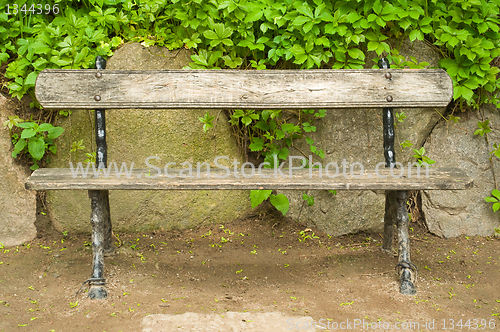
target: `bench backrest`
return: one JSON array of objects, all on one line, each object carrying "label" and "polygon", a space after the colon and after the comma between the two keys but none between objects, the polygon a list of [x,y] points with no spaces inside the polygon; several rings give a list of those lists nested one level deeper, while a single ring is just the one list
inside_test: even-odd
[{"label": "bench backrest", "polygon": [[243,109],[304,109],[398,107],[405,108],[428,107],[446,107],[453,96],[453,87],[452,80],[445,71],[438,69],[423,69],[419,70],[403,69],[324,70],[266,70],[262,71],[238,70],[163,70],[159,71],[75,70],[46,69],[39,74],[36,83],[36,97],[41,105],[50,109],[121,109],[129,108],[140,109],[215,109],[220,108]]}]

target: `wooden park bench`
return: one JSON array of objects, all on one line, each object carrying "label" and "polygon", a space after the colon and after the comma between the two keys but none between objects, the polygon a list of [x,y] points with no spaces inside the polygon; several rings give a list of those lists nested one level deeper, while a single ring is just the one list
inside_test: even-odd
[{"label": "wooden park bench", "polygon": [[91,278],[85,281],[89,283],[89,298],[102,299],[107,297],[104,274],[104,252],[113,250],[108,190],[176,190],[277,189],[386,190],[383,250],[392,251],[393,230],[397,220],[399,252],[399,261],[396,267],[400,276],[400,291],[404,294],[415,294],[416,266],[411,263],[408,230],[409,220],[406,205],[409,190],[458,190],[472,187],[473,181],[463,172],[456,169],[441,169],[432,167],[426,176],[393,176],[395,164],[393,107],[410,108],[423,108],[446,107],[453,96],[452,81],[445,71],[437,69],[414,70],[389,69],[388,60],[382,59],[379,64],[380,69],[352,70],[274,70],[254,71],[232,70],[191,70],[127,71],[105,70],[105,59],[98,57],[95,70],[61,70],[47,69],[39,73],[36,84],[36,96],[39,103],[47,109],[94,109],[97,147],[96,164],[107,165],[107,154],[105,120],[105,109],[342,109],[347,112],[354,108],[382,108],[385,165],[379,169],[366,169],[361,176],[348,174],[334,177],[320,177],[317,171],[309,173],[310,169],[293,169],[293,173],[283,170],[286,177],[274,175],[275,169],[262,169],[259,175],[251,177],[232,172],[222,179],[220,169],[208,174],[205,170],[200,177],[180,177],[174,170],[168,175],[147,176],[150,170],[135,170],[131,177],[117,177],[112,169],[107,177],[102,175],[85,177],[81,174],[74,176],[69,168],[59,169],[38,169],[26,181],[26,190],[88,190],[91,201],[91,211],[93,263]]}]

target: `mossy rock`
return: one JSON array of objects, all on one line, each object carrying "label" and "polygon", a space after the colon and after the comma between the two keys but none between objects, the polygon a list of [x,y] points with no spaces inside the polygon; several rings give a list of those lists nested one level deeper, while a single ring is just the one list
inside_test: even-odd
[{"label": "mossy rock", "polygon": [[[202,129],[202,124],[198,119],[207,111],[199,110],[106,110],[106,117],[108,154],[108,163],[116,161],[118,168],[124,162],[129,168],[134,161],[134,168],[147,168],[145,162],[146,158],[152,156],[160,158],[148,162],[163,169],[164,165],[169,162],[176,162],[178,168],[181,162],[188,161],[194,165],[198,162],[208,162],[212,164],[216,156],[228,156],[230,160],[239,159],[237,144],[225,114],[216,110],[211,112],[217,119],[214,131],[210,130],[206,134]],[[155,230],[188,229],[203,224],[228,222],[240,216],[250,208],[249,191],[232,190],[230,191],[110,191],[110,205],[113,228],[116,232],[131,232]],[[95,142],[93,127],[93,111],[77,110],[68,117],[61,119],[58,125],[65,128],[65,132],[58,140],[58,152],[49,164],[49,167],[69,167],[70,160],[74,164],[85,161],[85,154]],[[108,61],[106,69],[139,69],[146,70],[169,69],[180,69],[189,63],[191,54],[186,50],[169,51],[158,47],[143,48],[139,43],[123,45]],[[49,191],[47,195],[47,206],[54,225],[57,229],[75,232],[90,232],[90,202],[86,190]],[[70,152],[72,143],[82,140],[86,149]]]}]

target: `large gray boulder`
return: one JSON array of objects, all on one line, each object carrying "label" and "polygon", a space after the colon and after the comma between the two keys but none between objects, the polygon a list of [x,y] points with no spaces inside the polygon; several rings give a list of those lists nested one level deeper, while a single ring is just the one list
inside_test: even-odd
[{"label": "large gray boulder", "polygon": [[[218,116],[214,137],[212,130],[205,134],[202,129],[202,124],[198,119],[207,111],[195,110],[107,110],[106,115],[108,154],[108,162],[116,162],[119,168],[123,161],[129,166],[134,162],[134,168],[147,168],[145,162],[147,157],[154,156],[160,159],[150,159],[149,163],[162,168],[169,162],[176,162],[179,168],[181,162],[190,161],[195,167],[197,162],[208,162],[212,164],[215,156],[228,156],[230,160],[239,159],[236,142],[224,114],[217,111],[210,111],[211,115]],[[202,224],[227,222],[235,219],[250,208],[249,191],[201,191],[110,191],[110,205],[113,230],[120,232],[128,232],[156,229],[183,229]],[[158,47],[143,48],[139,43],[125,44],[108,61],[106,69],[141,69],[145,70],[168,69],[180,69],[190,62],[190,53],[186,50],[169,51]],[[85,160],[84,152],[90,152],[90,147],[95,140],[90,119],[94,119],[90,111],[74,111],[72,115],[59,123],[67,130],[58,141],[59,150],[50,167],[69,167],[69,161],[75,162]],[[47,202],[53,223],[57,229],[78,232],[89,232],[90,202],[85,191],[48,191]],[[85,150],[70,153],[71,144],[82,139]]]},{"label": "large gray boulder", "polygon": [[[36,192],[25,190],[24,183],[30,170],[16,164],[11,155],[12,149],[11,138],[7,127],[0,127],[0,216],[0,243],[6,246],[15,246],[31,240],[35,238],[37,234],[35,225],[36,215]],[[14,116],[14,107],[4,96],[0,94],[0,125],[7,121],[9,116]]]},{"label": "large gray boulder", "polygon": [[[290,209],[289,216],[293,219],[304,223],[311,227],[315,227],[335,236],[364,230],[381,231],[383,227],[383,221],[385,205],[385,196],[383,191],[338,191],[336,196],[325,190],[310,190],[307,194],[314,196],[315,204],[309,207],[302,198],[302,192],[292,191],[283,191],[290,199]],[[325,165],[329,162],[336,162],[340,167],[344,158],[349,164],[360,162],[365,168],[374,167],[380,162],[384,162],[383,142],[382,109],[356,110],[346,109],[344,110],[328,110],[325,117],[315,121],[316,132],[308,135],[314,139],[314,145],[324,150],[326,155],[322,161],[316,156],[312,159]],[[402,152],[399,143],[409,140],[417,149],[421,147],[434,126],[438,123],[440,116],[434,109],[394,109],[394,113],[404,112],[407,117],[403,122],[396,125],[396,140],[395,144],[396,154],[396,161],[405,164],[411,161],[412,152],[409,148]],[[428,61],[432,67],[437,67],[440,57],[439,53],[425,43],[418,42],[414,44],[404,43],[400,51],[408,60],[410,56],[415,56],[419,62]],[[308,145],[304,140],[294,143],[304,153],[311,154]],[[371,51],[366,60],[367,68],[371,68],[374,62],[367,59],[376,57]],[[296,149],[291,149],[291,154],[298,156],[302,154]],[[437,110],[443,114],[444,109]]]},{"label": "large gray boulder", "polygon": [[[485,236],[494,234],[494,229],[500,227],[498,212],[493,212],[491,203],[485,202],[484,197],[491,196],[491,192],[495,187],[495,177],[498,183],[500,172],[498,158],[488,153],[494,150],[493,143],[500,143],[500,115],[491,105],[483,107],[480,113],[471,112],[459,114],[461,120],[455,125],[445,122],[439,123],[434,129],[424,145],[429,157],[436,161],[435,165],[462,168],[474,179],[474,185],[472,189],[459,191],[422,191],[422,207],[429,230],[436,235],[447,238],[462,235],[478,235]],[[488,134],[489,143],[486,142],[485,138],[474,134],[478,121],[482,122],[488,118],[492,132]]]}]

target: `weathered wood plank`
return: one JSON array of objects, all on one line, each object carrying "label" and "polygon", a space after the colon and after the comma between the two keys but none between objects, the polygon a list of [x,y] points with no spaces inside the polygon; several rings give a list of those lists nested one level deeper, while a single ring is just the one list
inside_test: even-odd
[{"label": "weathered wood plank", "polygon": [[[123,109],[127,108],[150,109],[203,109],[220,108],[243,109],[310,109],[329,108],[414,107],[445,107],[451,100],[453,93],[452,80],[445,71],[439,69],[419,70],[402,69],[330,70],[265,70],[261,71],[239,70],[195,70],[127,71],[103,70],[97,76],[98,70],[63,70],[47,69],[39,73],[36,84],[36,98],[47,109]],[[390,78],[385,77],[390,72]]]},{"label": "weathered wood plank", "polygon": [[[344,177],[342,168],[336,177],[330,178],[323,171],[321,179],[318,169],[313,169],[311,173],[306,169],[294,169],[291,178],[288,170],[281,171],[288,178],[283,178],[279,172],[272,169],[261,169],[261,175],[255,170],[255,176],[245,178],[240,172],[236,173],[220,169],[212,169],[208,179],[206,169],[198,177],[195,169],[193,169],[192,178],[181,178],[179,174],[187,176],[187,169],[181,174],[179,169],[168,169],[169,178],[163,172],[158,176],[157,172],[146,169],[134,169],[128,178],[123,174],[118,178],[112,169],[107,178],[100,172],[98,177],[94,179],[92,169],[85,179],[81,174],[73,175],[71,169],[38,169],[29,177],[26,183],[26,190],[67,190],[71,189],[94,190],[213,190],[226,189],[230,190],[251,189],[312,189],[401,190],[445,189],[458,190],[471,188],[474,181],[462,171],[457,169],[430,169],[428,178],[423,167],[418,178],[415,166],[410,173],[405,169],[404,176],[399,178],[392,175],[389,169],[379,168],[377,174],[374,169],[364,171],[361,177],[356,177],[361,173],[355,171],[353,177],[348,169]],[[251,175],[251,169],[247,169],[245,176]],[[393,173],[397,176],[400,170],[396,169]],[[329,176],[335,175],[332,169]]]}]

